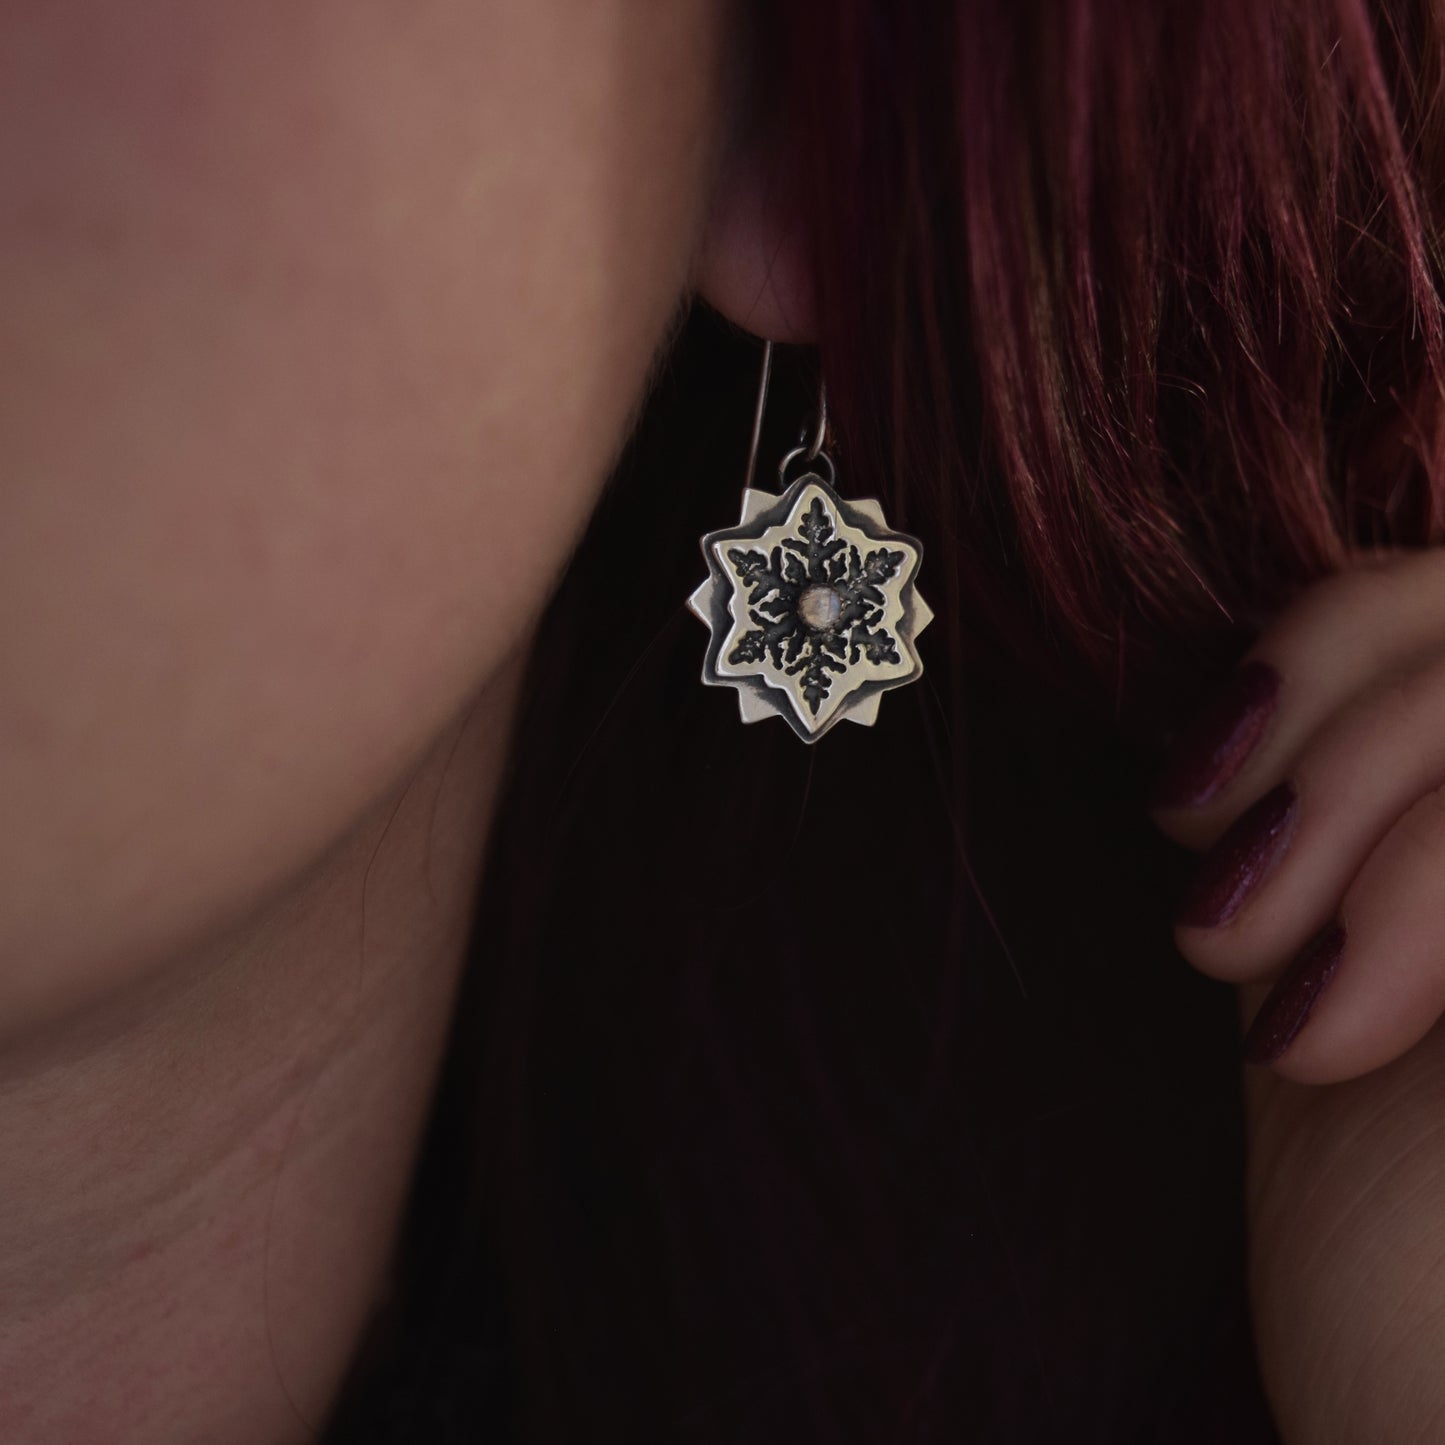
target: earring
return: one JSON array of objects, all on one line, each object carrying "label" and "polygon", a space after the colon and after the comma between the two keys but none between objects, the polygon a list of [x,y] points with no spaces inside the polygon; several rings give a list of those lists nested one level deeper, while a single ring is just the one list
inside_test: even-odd
[{"label": "earring", "polygon": [[[914,585],[923,550],[917,538],[890,530],[877,500],[844,500],[835,489],[835,468],[824,448],[827,430],[826,392],[820,384],[818,419],[810,442],[806,431],[779,465],[780,495],[752,488],[771,369],[772,342],[765,343],[740,520],[736,526],[706,533],[700,540],[709,574],[687,602],[712,633],[702,672],[704,684],[737,688],[742,719],[747,724],[774,714],[783,717],[804,742],[813,743],[839,721],[874,724],[882,692],[916,681],[923,671],[915,640],[934,616]],[[809,468],[790,483],[786,473],[800,458]]]}]

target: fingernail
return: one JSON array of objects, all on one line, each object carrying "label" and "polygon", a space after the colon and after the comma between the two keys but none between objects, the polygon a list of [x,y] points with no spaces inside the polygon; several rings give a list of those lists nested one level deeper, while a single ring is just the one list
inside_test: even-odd
[{"label": "fingernail", "polygon": [[1154,808],[1197,806],[1208,801],[1238,773],[1263,736],[1276,709],[1281,679],[1277,671],[1268,664],[1254,659],[1237,669],[1221,694],[1172,746],[1167,760],[1155,782],[1151,801]]},{"label": "fingernail", "polygon": [[1282,856],[1292,836],[1298,795],[1287,781],[1275,787],[1239,816],[1202,859],[1176,912],[1176,923],[1201,928],[1217,927],[1233,917]]},{"label": "fingernail", "polygon": [[1341,957],[1347,934],[1343,924],[1336,920],[1332,922],[1303,949],[1276,983],[1257,1014],[1244,1040],[1243,1053],[1246,1062],[1262,1065],[1276,1062],[1291,1045],[1307,1021],[1320,996],[1333,977]]}]

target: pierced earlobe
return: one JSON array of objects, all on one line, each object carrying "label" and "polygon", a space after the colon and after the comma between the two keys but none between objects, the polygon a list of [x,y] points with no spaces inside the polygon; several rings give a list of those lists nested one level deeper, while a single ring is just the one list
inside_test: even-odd
[{"label": "pierced earlobe", "polygon": [[788,344],[810,344],[816,341],[813,288],[805,238],[790,212],[777,180],[751,157],[741,157],[728,163],[718,184],[694,269],[695,289],[701,298],[736,326],[768,340]]}]

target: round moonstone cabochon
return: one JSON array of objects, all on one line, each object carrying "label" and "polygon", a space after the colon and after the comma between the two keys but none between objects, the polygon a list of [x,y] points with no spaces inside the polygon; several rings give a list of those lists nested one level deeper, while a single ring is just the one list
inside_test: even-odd
[{"label": "round moonstone cabochon", "polygon": [[807,626],[817,631],[831,631],[837,627],[842,608],[842,599],[833,587],[821,583],[807,587],[799,597],[797,605],[798,615]]}]

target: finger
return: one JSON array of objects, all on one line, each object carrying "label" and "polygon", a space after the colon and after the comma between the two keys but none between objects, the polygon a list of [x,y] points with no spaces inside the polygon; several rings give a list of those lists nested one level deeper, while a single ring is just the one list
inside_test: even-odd
[{"label": "finger", "polygon": [[1202,860],[1177,912],[1176,941],[1181,951],[1202,973],[1236,982],[1274,974],[1336,910],[1345,891],[1373,849],[1418,798],[1445,782],[1445,646],[1437,642],[1433,653],[1415,669],[1381,678],[1331,716],[1303,746],[1288,774],[1240,816]]},{"label": "finger", "polygon": [[1302,746],[1330,715],[1374,678],[1406,666],[1418,653],[1438,643],[1445,614],[1445,556],[1438,548],[1421,551],[1370,554],[1348,570],[1309,589],[1255,644],[1222,694],[1178,739],[1159,775],[1152,798],[1153,815],[1162,832],[1189,847],[1202,848],[1216,840],[1239,812],[1282,778]]},{"label": "finger", "polygon": [[1394,823],[1346,890],[1339,915],[1305,945],[1278,980],[1255,1016],[1246,1040],[1246,1057],[1299,1082],[1317,1084],[1346,1080],[1390,1062],[1422,1039],[1445,1010],[1445,789],[1421,797]]}]

